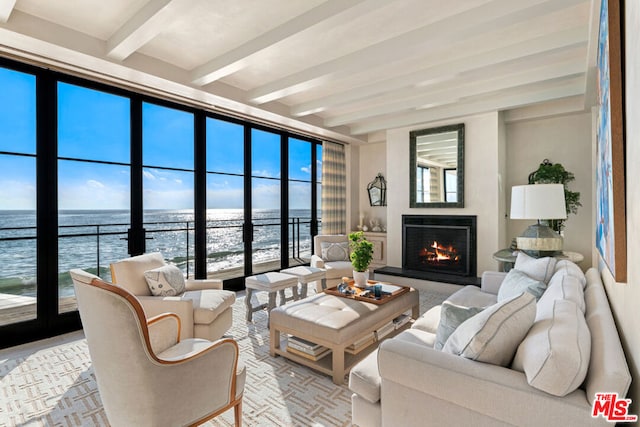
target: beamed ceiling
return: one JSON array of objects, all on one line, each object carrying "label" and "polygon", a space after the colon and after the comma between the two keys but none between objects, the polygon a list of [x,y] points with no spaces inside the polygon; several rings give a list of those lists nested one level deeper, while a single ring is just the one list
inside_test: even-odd
[{"label": "beamed ceiling", "polygon": [[597,25],[600,0],[154,0],[0,0],[0,54],[33,62],[209,108],[246,116],[335,140],[357,143],[382,141],[385,130],[494,111],[505,111],[507,121],[587,110],[594,102]]}]

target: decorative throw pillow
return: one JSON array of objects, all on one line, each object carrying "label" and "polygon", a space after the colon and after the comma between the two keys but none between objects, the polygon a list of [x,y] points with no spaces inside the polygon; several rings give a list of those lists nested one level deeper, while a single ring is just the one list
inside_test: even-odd
[{"label": "decorative throw pillow", "polygon": [[486,308],[481,312],[465,321],[451,334],[443,347],[443,351],[470,359],[502,366],[508,366],[511,362],[518,346],[526,335],[534,321],[536,310],[536,302],[535,297],[527,292],[524,292],[518,296],[503,301]]},{"label": "decorative throw pillow", "polygon": [[521,251],[520,251],[517,256],[514,268],[518,269],[526,274],[530,277],[543,282],[547,284],[551,278],[555,271],[554,269],[557,261],[556,258],[550,257],[536,258],[532,257]]},{"label": "decorative throw pillow", "polygon": [[523,292],[528,292],[534,296],[538,300],[544,292],[547,286],[541,281],[533,279],[523,272],[517,269],[512,268],[504,279],[499,289],[497,296],[497,301],[500,302],[506,299],[519,295]]},{"label": "decorative throw pillow", "polygon": [[538,389],[557,396],[564,396],[578,388],[585,379],[589,365],[591,348],[591,336],[583,314],[574,302],[567,300],[555,300],[551,317],[536,321],[527,335],[517,349],[512,368],[524,372],[530,385]]},{"label": "decorative throw pillow", "polygon": [[325,261],[349,261],[349,242],[338,242],[334,243],[326,242],[321,242],[321,247],[322,259]]},{"label": "decorative throw pillow", "polygon": [[185,288],[185,280],[182,271],[177,267],[173,265],[167,265],[146,271],[145,270],[144,275],[151,292],[155,296],[175,296],[184,292]]},{"label": "decorative throw pillow", "polygon": [[436,334],[436,341],[433,348],[441,351],[449,336],[456,330],[458,326],[471,317],[481,312],[485,308],[481,307],[466,307],[453,304],[445,300],[441,306],[440,315],[440,322],[439,322]]}]

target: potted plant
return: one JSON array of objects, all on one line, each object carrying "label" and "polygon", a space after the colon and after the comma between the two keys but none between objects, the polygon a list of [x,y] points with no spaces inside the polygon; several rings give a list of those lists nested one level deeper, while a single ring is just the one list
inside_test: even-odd
[{"label": "potted plant", "polygon": [[368,268],[373,258],[373,244],[366,239],[362,231],[349,233],[349,243],[351,251],[350,258],[353,268],[353,274],[355,285],[359,287],[366,287],[369,276]]},{"label": "potted plant", "polygon": [[[548,159],[544,159],[537,170],[531,173],[528,178],[529,184],[543,184],[556,183],[563,184],[564,189],[566,209],[567,215],[571,213],[576,214],[578,209],[582,205],[580,202],[580,193],[569,190],[567,184],[575,179],[574,174],[565,170],[565,168],[559,163],[553,164]],[[554,220],[548,220],[549,225],[552,229],[561,234],[566,220],[558,219]]]}]

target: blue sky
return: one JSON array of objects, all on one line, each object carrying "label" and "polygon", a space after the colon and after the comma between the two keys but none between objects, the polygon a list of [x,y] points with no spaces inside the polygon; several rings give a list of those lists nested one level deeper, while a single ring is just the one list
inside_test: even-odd
[{"label": "blue sky", "polygon": [[[63,83],[58,83],[58,156],[63,157],[130,164],[130,107],[128,98]],[[143,201],[145,209],[193,209],[193,172],[166,170],[161,167],[193,170],[194,149],[193,145],[194,123],[191,113],[152,104],[143,103]],[[121,165],[108,165],[60,159],[59,164],[59,209],[129,209],[129,193],[130,167]],[[233,123],[207,118],[207,199],[209,208],[243,208],[243,178],[235,175],[244,173],[243,126]],[[0,147],[0,151],[35,154],[35,76],[0,68]],[[277,209],[280,205],[280,135],[252,129],[252,202],[255,209]],[[35,158],[0,155],[0,209],[35,209]],[[289,178],[295,180],[311,180],[311,143],[292,139],[289,146]],[[310,184],[290,181],[290,209],[310,208]]]}]

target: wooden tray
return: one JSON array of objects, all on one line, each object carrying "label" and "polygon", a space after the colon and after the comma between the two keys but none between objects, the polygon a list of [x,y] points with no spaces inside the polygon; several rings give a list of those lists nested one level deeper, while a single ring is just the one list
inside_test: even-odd
[{"label": "wooden tray", "polygon": [[[400,289],[390,294],[384,294],[378,298],[374,297],[372,293],[368,294],[372,296],[363,296],[362,294],[366,289],[355,287],[353,279],[346,283],[349,285],[349,289],[355,292],[352,294],[346,294],[338,291],[338,286],[325,289],[324,293],[350,299],[362,301],[380,305],[392,300],[399,296],[409,291],[410,287],[399,285],[393,285],[401,287]],[[378,283],[377,281],[369,280],[367,283],[372,286]]]}]

